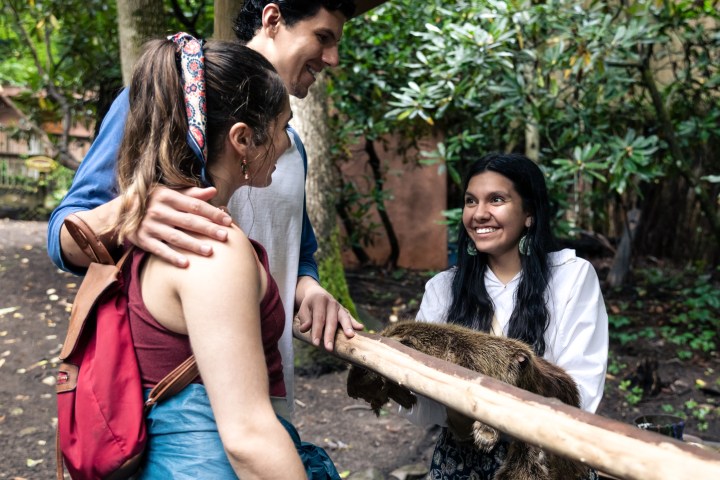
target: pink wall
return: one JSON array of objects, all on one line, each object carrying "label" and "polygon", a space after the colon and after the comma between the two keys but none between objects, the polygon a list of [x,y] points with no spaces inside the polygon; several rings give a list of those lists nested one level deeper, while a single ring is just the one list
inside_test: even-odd
[{"label": "pink wall", "polygon": [[[393,143],[387,151],[379,141],[375,145],[383,167],[385,183],[383,188],[393,196],[386,201],[386,208],[400,245],[399,267],[414,269],[443,269],[447,267],[447,227],[438,223],[444,219],[441,212],[446,209],[447,186],[445,170],[439,173],[439,165],[423,166],[414,161],[404,161],[402,157],[393,153]],[[341,166],[342,175],[346,180],[353,180],[358,187],[367,191],[372,178],[372,171],[367,162],[367,156],[361,145],[355,148],[353,160]],[[373,247],[365,246],[365,250],[370,256],[374,264],[383,265],[391,251],[384,229],[379,226]],[[343,260],[346,266],[352,267],[358,264],[357,259],[349,247],[343,246]],[[377,212],[373,210],[372,221],[377,224],[382,224]],[[426,148],[433,150],[433,146],[429,144]],[[338,218],[344,238],[345,233]]]}]

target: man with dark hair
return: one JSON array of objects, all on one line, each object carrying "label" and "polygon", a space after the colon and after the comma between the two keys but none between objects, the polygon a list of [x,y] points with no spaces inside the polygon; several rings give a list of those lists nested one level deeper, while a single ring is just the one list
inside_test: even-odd
[{"label": "man with dark hair", "polygon": [[254,38],[258,30],[262,25],[262,10],[270,3],[276,4],[283,16],[285,25],[290,28],[300,21],[315,16],[321,8],[331,11],[339,11],[348,19],[352,17],[355,11],[355,6],[353,2],[345,0],[327,0],[304,2],[281,0],[246,0],[236,18],[233,25],[233,29],[239,41],[247,44]]},{"label": "man with dark hair", "polygon": [[[295,306],[303,331],[311,330],[314,343],[332,349],[336,329],[340,326],[349,338],[362,327],[318,282],[318,271],[313,256],[318,244],[305,210],[304,189],[307,161],[304,148],[296,132],[288,127],[293,146],[278,160],[271,187],[262,189],[240,188],[233,198],[241,197],[244,201],[231,200],[229,209],[235,222],[252,238],[262,243],[269,253],[271,271],[278,284],[286,311],[286,328],[281,342],[289,415],[293,407],[293,361],[291,325]],[[355,6],[352,0],[246,0],[234,26],[238,40],[262,54],[275,66],[291,95],[304,99],[318,72],[338,64],[338,46],[344,24],[354,13]],[[118,96],[103,122],[100,132],[77,172],[69,192],[51,216],[48,228],[48,252],[54,263],[64,270],[82,274],[89,261],[63,227],[63,219],[72,212],[78,214],[97,232],[102,232],[101,239],[109,247],[116,247],[114,231],[103,231],[118,216],[119,206],[115,176],[115,163],[129,107],[127,88]],[[214,196],[215,188],[190,188],[182,192],[157,187],[148,198],[148,212],[139,229],[130,239],[132,243],[180,267],[186,267],[189,260],[176,249],[212,256],[212,247],[202,236],[224,241],[228,236],[224,227],[231,223],[231,216],[205,202]],[[265,205],[262,216],[256,216],[254,206]]]}]

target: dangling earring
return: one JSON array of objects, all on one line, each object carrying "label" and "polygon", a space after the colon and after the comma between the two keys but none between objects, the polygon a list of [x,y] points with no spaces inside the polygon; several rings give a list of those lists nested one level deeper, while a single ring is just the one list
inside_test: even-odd
[{"label": "dangling earring", "polygon": [[467,239],[466,251],[469,256],[476,256],[478,253],[478,251],[475,244],[474,243],[471,239]]},{"label": "dangling earring", "polygon": [[527,256],[531,254],[530,242],[527,235],[523,235],[520,240],[519,243],[519,251],[521,255]]},{"label": "dangling earring", "polygon": [[244,179],[247,180],[249,179],[248,169],[247,160],[245,159],[244,158],[241,165],[241,169],[244,176]]}]

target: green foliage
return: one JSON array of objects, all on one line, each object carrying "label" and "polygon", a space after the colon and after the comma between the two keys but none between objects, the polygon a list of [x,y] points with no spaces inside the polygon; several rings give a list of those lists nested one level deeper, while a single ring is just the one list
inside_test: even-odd
[{"label": "green foliage", "polygon": [[[615,376],[618,375],[627,368],[627,364],[621,362],[609,351],[608,365],[607,372],[611,375]],[[610,386],[609,382],[606,386]]]},{"label": "green foliage", "polygon": [[[101,0],[53,0],[43,1],[9,0],[3,3],[0,19],[0,42],[2,46],[3,61],[0,65],[0,83],[28,87],[34,92],[51,86],[57,89],[67,101],[74,105],[73,111],[78,115],[87,115],[93,104],[88,102],[86,93],[96,91],[106,84],[118,84],[120,77],[115,3]],[[47,98],[44,105],[41,99],[36,107],[46,116],[55,111],[54,105],[55,99]],[[42,75],[37,75],[40,67]]]},{"label": "green foliage", "polygon": [[446,210],[442,212],[445,219],[443,223],[448,225],[448,237],[451,241],[455,241],[459,234],[459,229],[462,222],[462,208],[455,208],[453,209]]},{"label": "green foliage", "polygon": [[661,327],[661,333],[664,338],[682,348],[678,349],[678,357],[683,358],[690,358],[695,351],[708,355],[716,351],[720,336],[720,295],[720,291],[713,282],[710,274],[701,274],[691,271],[690,275],[694,276],[694,282],[680,290],[678,298],[682,299],[678,306],[678,311],[670,320],[671,324]]},{"label": "green foliage", "polygon": [[214,0],[164,0],[166,10],[169,22],[168,29],[169,32],[185,31],[198,38],[211,38],[214,26]]},{"label": "green foliage", "polygon": [[682,409],[673,407],[672,405],[664,404],[661,408],[664,413],[677,416],[685,420],[692,419],[695,425],[694,426],[698,431],[703,432],[708,430],[710,418],[715,415],[720,415],[720,408],[709,404],[701,404],[693,399],[685,401]]},{"label": "green foliage", "polygon": [[[717,9],[698,2],[661,2],[646,0],[622,3],[599,1],[580,3],[563,0],[540,2],[482,0],[462,0],[457,2],[396,0],[374,10],[360,23],[348,25],[341,54],[347,66],[335,75],[332,93],[342,128],[335,129],[342,138],[395,132],[412,138],[439,130],[445,138],[435,151],[421,153],[420,163],[438,165],[457,187],[468,162],[489,151],[525,151],[528,132],[536,131],[539,142],[539,163],[546,167],[551,195],[559,200],[559,207],[574,212],[562,229],[591,228],[604,219],[608,198],[622,198],[627,204],[642,195],[643,187],[681,171],[698,191],[711,191],[719,168],[716,163],[703,166],[711,169],[702,181],[686,174],[698,155],[720,142],[720,40]],[[668,138],[674,138],[679,150],[668,145]],[[450,198],[450,205],[460,204],[459,198]],[[706,203],[705,212],[717,216]]]},{"label": "green foliage", "polygon": [[58,206],[70,187],[74,176],[74,171],[58,164],[57,168],[53,169],[48,178],[49,192],[48,206],[51,210]]},{"label": "green foliage", "polygon": [[[0,50],[3,60],[0,64],[0,84],[18,86],[24,89],[22,94],[12,100],[35,125],[66,120],[92,127],[93,122],[109,103],[122,85],[119,55],[116,3],[103,0],[6,0],[0,7]],[[210,36],[213,24],[213,0],[169,0],[165,8],[175,14],[170,19],[169,29],[191,31],[202,36]],[[49,175],[47,186],[51,189],[44,208],[51,209],[58,204],[71,182],[73,171],[60,166]],[[16,137],[25,137],[29,134],[21,128],[14,133]],[[32,178],[23,181],[33,183]],[[51,135],[51,140],[59,140]]]},{"label": "green foliage", "polygon": [[[344,205],[353,207],[344,209],[346,217],[343,219],[351,224],[352,230],[348,232],[349,236],[348,240],[350,245],[360,247],[364,245],[373,245],[378,235],[378,230],[382,225],[374,221],[368,221],[369,215],[372,210],[376,205],[377,200],[382,199],[383,201],[390,195],[386,192],[380,192],[373,186],[369,187],[367,194],[363,194],[354,181],[344,181],[339,191],[340,202]],[[375,183],[368,175],[365,179],[366,185],[372,185]]]},{"label": "green foliage", "polygon": [[[334,133],[333,155],[337,164],[347,160],[352,156],[350,148],[361,136],[373,141],[384,140],[383,135],[401,131],[406,141],[397,147],[399,153],[405,153],[423,129],[409,123],[399,123],[385,116],[392,92],[397,91],[408,81],[405,66],[409,59],[416,61],[417,40],[412,33],[421,28],[432,16],[434,5],[443,2],[435,0],[427,2],[414,2],[408,9],[409,1],[388,2],[372,10],[361,20],[354,20],[346,24],[340,48],[340,66],[329,71],[328,88],[333,104],[333,113],[330,118],[330,131]],[[382,203],[392,194],[384,189],[381,193],[374,185],[374,179],[367,177],[368,189],[360,189],[358,185],[347,183],[339,193],[338,203],[345,207],[344,215],[353,225],[353,235],[350,241],[354,246],[373,244],[378,232],[379,224],[370,220],[372,208],[382,208]]]},{"label": "green foliage", "polygon": [[657,336],[654,329],[650,327],[646,327],[638,329],[633,327],[633,322],[630,317],[622,315],[613,315],[608,315],[609,330],[610,338],[617,341],[623,346],[636,341],[641,338],[653,339]]},{"label": "green foliage", "polygon": [[622,380],[619,385],[618,388],[622,393],[624,397],[628,404],[634,406],[641,402],[643,398],[643,389],[639,386],[631,386],[632,382],[629,380]]},{"label": "green foliage", "polygon": [[[61,90],[81,94],[96,91],[105,84],[121,85],[116,3],[102,0],[8,0],[3,3],[0,18],[0,45],[4,60],[0,65],[0,83],[22,86],[37,90],[47,86],[48,82],[54,82]],[[203,37],[208,37],[212,34],[213,22],[213,0],[185,0],[181,2],[168,0],[166,7],[168,14],[168,31],[186,30]],[[38,66],[33,59],[35,54],[45,75],[38,75]]]},{"label": "green foliage", "polygon": [[610,340],[626,345],[642,339],[660,339],[676,348],[676,355],[682,360],[687,360],[696,355],[707,357],[713,355],[720,344],[720,289],[718,285],[717,274],[720,268],[716,267],[715,273],[696,268],[689,268],[680,273],[664,274],[658,269],[641,269],[637,271],[640,284],[647,282],[649,288],[662,292],[662,297],[670,299],[661,307],[667,318],[657,322],[652,326],[642,326],[644,315],[654,304],[642,299],[644,287],[635,287],[641,298],[632,305],[627,303],[618,306],[620,311],[627,312],[633,307],[638,310],[639,314],[627,313],[623,315],[608,314]]},{"label": "green foliage", "polygon": [[708,428],[708,416],[712,415],[714,411],[718,411],[720,414],[720,409],[719,409],[707,404],[700,404],[692,398],[691,400],[686,401],[684,405],[696,422],[696,426],[699,431],[706,431]]}]

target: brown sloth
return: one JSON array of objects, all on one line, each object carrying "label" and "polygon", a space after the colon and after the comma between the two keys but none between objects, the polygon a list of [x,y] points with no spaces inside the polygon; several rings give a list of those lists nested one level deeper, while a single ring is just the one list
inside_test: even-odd
[{"label": "brown sloth", "polygon": [[[399,322],[386,328],[379,334],[421,352],[461,366],[536,394],[557,399],[572,406],[579,407],[580,403],[578,388],[574,381],[564,370],[537,356],[527,344],[517,340],[495,336],[456,325],[413,322]],[[505,461],[495,474],[494,480],[569,480],[586,478],[590,472],[587,465],[545,452],[541,448],[516,440],[511,440]],[[368,402],[375,413],[391,399],[405,408],[410,408],[416,401],[415,395],[405,388],[369,370],[353,365],[349,371],[347,382],[347,394],[353,398],[361,398]],[[499,437],[499,431],[476,420],[472,425],[472,436],[476,449],[487,452],[494,447]]]}]

